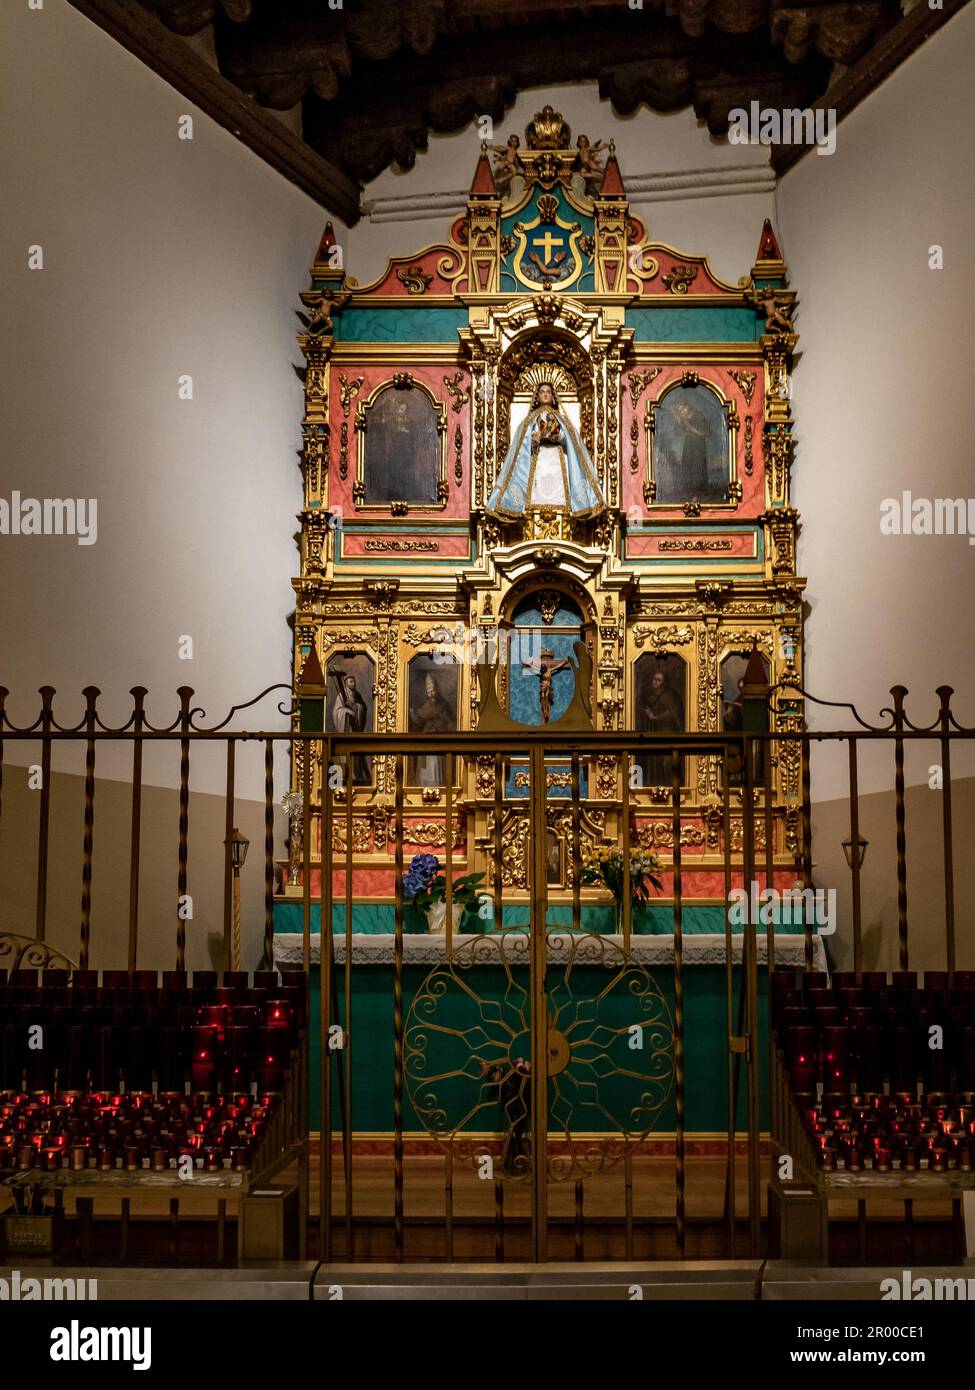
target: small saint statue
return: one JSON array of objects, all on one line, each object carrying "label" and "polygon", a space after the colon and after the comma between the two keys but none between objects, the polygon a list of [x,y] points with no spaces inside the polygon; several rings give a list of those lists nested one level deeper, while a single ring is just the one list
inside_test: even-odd
[{"label": "small saint statue", "polygon": [[486,512],[503,520],[521,517],[531,508],[554,507],[576,518],[592,517],[605,509],[597,477],[587,450],[570,419],[561,409],[554,387],[549,381],[537,385],[529,412],[518,428],[509,448],[497,482],[487,503]]},{"label": "small saint statue", "polygon": [[539,660],[522,661],[522,667],[539,678],[539,701],[541,713],[541,723],[546,724],[550,721],[554,697],[553,676],[559,671],[570,667],[571,663],[563,658],[555,661],[554,649],[546,648],[541,651]]}]

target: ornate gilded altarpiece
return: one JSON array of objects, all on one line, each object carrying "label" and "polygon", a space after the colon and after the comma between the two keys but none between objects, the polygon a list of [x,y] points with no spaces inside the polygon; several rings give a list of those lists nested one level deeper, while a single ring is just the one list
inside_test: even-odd
[{"label": "ornate gilded altarpiece", "polygon": [[[712,732],[734,719],[741,669],[755,646],[767,661],[770,683],[803,680],[802,580],[796,573],[797,513],[790,500],[792,319],[795,301],[772,229],[766,222],[751,272],[733,285],[714,275],[706,257],[654,242],[630,208],[615,153],[582,152],[556,113],[540,113],[515,152],[481,149],[467,205],[438,244],[393,257],[378,281],[362,286],[338,265],[331,225],[317,250],[298,341],[306,362],[300,576],[296,580],[295,683],[313,647],[325,673],[327,726],[397,731],[476,727],[480,698],[471,634],[488,644],[525,615],[556,644],[579,637],[592,660],[589,701],[596,730],[649,729],[654,708],[668,716],[657,727]],[[500,517],[489,506],[515,432],[544,382],[551,385],[597,477],[602,509],[583,517],[557,505],[531,505],[518,518]],[[716,758],[684,758],[681,816],[684,898],[724,901],[722,794]],[[392,902],[393,768],[372,757],[351,770],[356,900]],[[454,795],[456,871],[488,869],[494,796],[492,759],[465,768]],[[446,836],[442,762],[413,759],[405,789],[405,853],[443,850]],[[772,766],[774,855],[781,872],[794,869],[799,849],[803,774],[797,745],[780,745]],[[665,866],[672,848],[671,788],[649,758],[631,795],[632,843],[658,851]],[[590,765],[583,789],[582,844],[619,843],[622,790],[614,756]],[[504,888],[517,902],[527,883],[527,814],[508,804],[504,839]],[[553,843],[552,899],[572,888],[568,809],[555,801],[549,814]],[[778,698],[774,717],[780,728],[801,728],[800,701]],[[497,697],[515,716],[515,670],[501,665]],[[741,851],[741,792],[732,790],[731,849]],[[506,797],[526,776],[515,765],[506,772]],[[335,816],[335,849],[344,849],[345,815]],[[765,854],[765,816],[756,821],[756,848]],[[319,802],[321,768],[312,768],[312,805]],[[566,784],[565,769],[550,772],[554,795]]]}]

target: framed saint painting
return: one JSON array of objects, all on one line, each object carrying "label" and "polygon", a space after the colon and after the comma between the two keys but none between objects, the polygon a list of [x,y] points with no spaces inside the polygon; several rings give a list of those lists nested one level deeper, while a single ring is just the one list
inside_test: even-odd
[{"label": "framed saint painting", "polygon": [[353,498],[359,507],[386,506],[393,502],[404,502],[418,507],[435,508],[443,506],[446,499],[445,451],[446,407],[434,398],[426,388],[412,381],[409,386],[384,382],[360,408],[356,419],[358,437],[357,476]]},{"label": "framed saint painting", "polygon": [[728,406],[711,387],[699,384],[669,388],[648,413],[648,438],[647,453],[650,464],[650,484],[652,500],[657,505],[679,505],[694,501],[704,505],[728,505],[729,486],[734,477],[734,432],[728,417]]}]

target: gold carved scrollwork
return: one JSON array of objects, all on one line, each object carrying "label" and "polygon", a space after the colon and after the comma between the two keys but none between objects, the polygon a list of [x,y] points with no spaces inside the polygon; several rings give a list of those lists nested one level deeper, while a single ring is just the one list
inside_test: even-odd
[{"label": "gold carved scrollwork", "polygon": [[[644,850],[673,849],[674,837],[672,824],[665,821],[652,821],[631,829],[631,844],[635,844]],[[703,845],[705,841],[705,833],[700,827],[685,824],[681,826],[680,839],[681,846],[694,847]]]},{"label": "gold carved scrollwork", "polygon": [[459,368],[452,377],[444,374],[443,381],[448,393],[452,398],[452,404],[451,409],[455,412],[460,412],[469,399],[469,392],[464,389],[462,385],[465,373]]},{"label": "gold carved scrollwork", "polygon": [[658,626],[638,624],[633,627],[634,644],[639,649],[645,645],[656,651],[662,651],[666,646],[687,644],[693,640],[692,629],[687,626]]},{"label": "gold carved scrollwork", "polygon": [[[403,825],[403,836],[404,844],[417,845],[433,848],[446,848],[446,824],[442,821],[407,821]],[[463,819],[458,819],[453,822],[453,849],[464,848],[465,834]],[[391,822],[390,831],[394,828],[395,823]]]},{"label": "gold carved scrollwork", "polygon": [[728,373],[741,390],[747,404],[751,404],[757,377],[757,373],[732,369]]},{"label": "gold carved scrollwork", "polygon": [[645,388],[660,374],[662,367],[652,367],[642,371],[631,371],[628,376],[627,381],[631,405],[635,412],[640,397]]},{"label": "gold carved scrollwork", "polygon": [[597,771],[596,784],[597,794],[604,799],[613,799],[617,793],[618,760],[614,755],[604,755],[597,756],[596,763]]},{"label": "gold carved scrollwork", "polygon": [[[365,817],[353,816],[352,825],[352,847],[354,852],[364,854],[370,850],[372,826],[371,818]],[[333,818],[333,826],[332,841],[333,851],[344,851],[346,847],[346,819],[344,813]]]},{"label": "gold carved scrollwork", "polygon": [[344,374],[340,374],[339,380],[340,384],[340,404],[344,418],[348,418],[352,401],[358,394],[360,388],[365,378],[361,375],[349,380]]},{"label": "gold carved scrollwork", "polygon": [[670,271],[661,277],[662,282],[672,294],[680,296],[687,295],[689,287],[697,277],[697,268],[686,264],[676,263]]}]

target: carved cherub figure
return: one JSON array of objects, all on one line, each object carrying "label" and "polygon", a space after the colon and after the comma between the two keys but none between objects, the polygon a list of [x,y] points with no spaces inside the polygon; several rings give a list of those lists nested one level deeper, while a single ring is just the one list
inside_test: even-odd
[{"label": "carved cherub figure", "polygon": [[767,332],[777,331],[791,334],[795,331],[791,319],[791,306],[779,297],[780,295],[773,286],[752,287],[746,293],[746,299],[765,314],[765,328]]},{"label": "carved cherub figure", "polygon": [[308,332],[313,333],[324,332],[329,334],[332,330],[332,315],[342,310],[351,298],[351,291],[338,294],[327,286],[322,292],[312,309],[308,321]]},{"label": "carved cherub figure", "polygon": [[585,182],[587,191],[594,188],[597,192],[603,177],[604,169],[601,161],[598,157],[599,153],[605,146],[605,142],[601,140],[592,145],[586,135],[580,134],[577,140],[577,156],[580,172]]},{"label": "carved cherub figure", "polygon": [[517,134],[510,134],[505,146],[491,145],[487,146],[496,156],[493,174],[496,189],[500,192],[508,189],[519,170],[520,165],[519,148],[519,139]]}]

